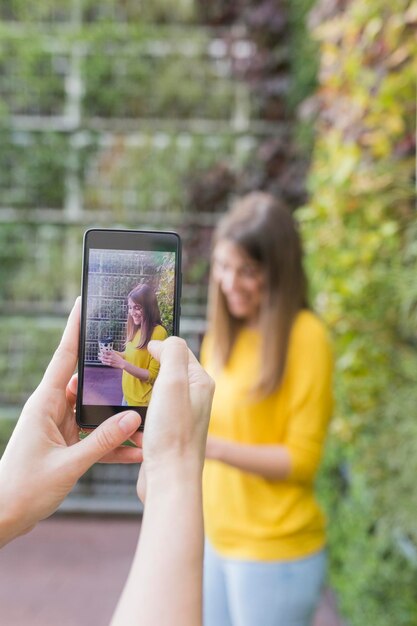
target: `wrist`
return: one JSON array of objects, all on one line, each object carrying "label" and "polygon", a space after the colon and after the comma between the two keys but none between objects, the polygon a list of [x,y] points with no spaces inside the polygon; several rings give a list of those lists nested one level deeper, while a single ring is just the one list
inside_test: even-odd
[{"label": "wrist", "polygon": [[192,491],[196,488],[201,489],[202,471],[202,463],[199,457],[191,457],[178,460],[167,459],[164,463],[158,463],[158,465],[146,464],[147,500],[150,493],[154,491],[160,495],[169,491],[176,492],[181,492]]},{"label": "wrist", "polygon": [[2,547],[11,541],[29,532],[36,524],[38,520],[31,514],[33,503],[32,496],[29,487],[26,493],[22,493],[22,489],[17,496],[17,487],[12,481],[7,485],[3,475],[0,479],[0,547]]},{"label": "wrist", "polygon": [[13,515],[12,510],[11,512],[7,506],[2,506],[1,509],[2,513],[0,516],[0,548],[19,536],[25,534],[25,530],[21,528],[21,521],[17,515]]}]

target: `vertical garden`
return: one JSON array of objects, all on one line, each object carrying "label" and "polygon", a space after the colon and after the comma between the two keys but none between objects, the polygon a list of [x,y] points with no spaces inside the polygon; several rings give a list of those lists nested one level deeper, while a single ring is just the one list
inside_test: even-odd
[{"label": "vertical garden", "polygon": [[319,89],[306,107],[316,115],[316,131],[313,160],[309,176],[310,200],[300,213],[309,255],[309,270],[314,283],[317,304],[334,334],[337,364],[336,407],[323,481],[323,494],[329,511],[332,577],[345,616],[352,625],[407,626],[417,623],[417,484],[417,345],[416,340],[417,304],[415,170],[415,137],[417,54],[417,3],[398,0],[365,2],[353,1],[345,3],[318,2],[310,16],[310,25],[320,48]]},{"label": "vertical garden", "polygon": [[266,189],[279,196],[298,217],[304,235],[314,304],[333,334],[336,360],[336,408],[320,483],[321,498],[329,514],[331,584],[336,591],[345,621],[353,626],[411,626],[417,623],[417,483],[417,275],[417,229],[415,199],[415,137],[417,54],[417,2],[408,0],[245,0],[204,2],[200,0],[158,0],[151,3],[81,0],[0,1],[0,433],[6,438],[22,403],[38,381],[61,332],[66,313],[79,290],[82,234],[90,225],[178,229],[184,240],[183,334],[197,347],[204,323],[210,232],[233,197],[253,189]]}]

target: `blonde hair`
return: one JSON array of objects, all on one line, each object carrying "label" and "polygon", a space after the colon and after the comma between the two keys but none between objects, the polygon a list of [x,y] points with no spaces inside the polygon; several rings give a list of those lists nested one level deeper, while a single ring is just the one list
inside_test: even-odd
[{"label": "blonde hair", "polygon": [[[263,192],[253,192],[241,198],[221,220],[216,230],[213,241],[213,251],[220,240],[228,240],[242,248],[252,260],[258,263],[264,273],[265,281],[264,291],[260,310],[258,327],[261,335],[261,352],[262,366],[252,392],[265,396],[270,394],[281,384],[286,364],[290,331],[297,313],[303,308],[308,308],[307,283],[302,263],[302,247],[296,224],[290,212],[271,195]],[[219,284],[214,277],[212,268],[209,289],[209,325],[215,350],[214,359],[218,367],[224,367],[230,356],[236,337],[243,323],[231,315]]]}]

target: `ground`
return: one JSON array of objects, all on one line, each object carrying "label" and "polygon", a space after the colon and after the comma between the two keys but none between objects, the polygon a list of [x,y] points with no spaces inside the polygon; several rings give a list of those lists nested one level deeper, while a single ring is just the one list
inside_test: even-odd
[{"label": "ground", "polygon": [[89,405],[105,405],[116,406],[121,405],[123,396],[121,383],[122,377],[122,370],[117,368],[94,366],[85,366],[84,371],[84,380],[83,403]]},{"label": "ground", "polygon": [[[108,624],[127,575],[140,529],[139,518],[80,517],[56,516],[41,523],[29,534],[16,540],[1,550],[0,557],[0,591],[1,623],[8,626],[103,626]],[[342,626],[335,609],[334,597],[330,590],[326,590],[313,626]]]}]

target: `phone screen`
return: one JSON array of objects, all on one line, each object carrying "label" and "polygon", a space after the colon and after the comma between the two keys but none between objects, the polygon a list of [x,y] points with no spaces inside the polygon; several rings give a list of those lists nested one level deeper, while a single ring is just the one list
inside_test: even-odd
[{"label": "phone screen", "polygon": [[143,429],[154,383],[159,372],[159,363],[148,353],[147,346],[151,339],[165,340],[168,336],[179,334],[179,308],[181,280],[181,246],[179,236],[175,233],[161,232],[93,229],[86,232],[84,240],[80,341],[77,406],[76,412],[78,424],[83,427],[95,427],[112,415],[130,408],[140,412]]}]

